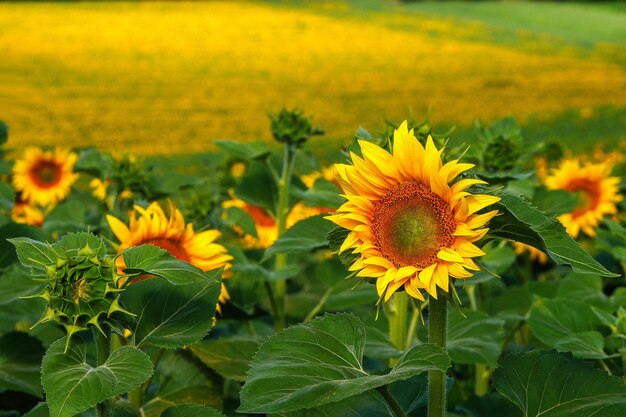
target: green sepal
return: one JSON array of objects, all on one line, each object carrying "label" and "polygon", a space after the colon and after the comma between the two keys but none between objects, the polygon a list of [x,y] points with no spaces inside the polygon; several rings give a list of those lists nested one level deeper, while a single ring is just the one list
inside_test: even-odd
[{"label": "green sepal", "polygon": [[99,323],[100,316],[104,314],[104,312],[99,312],[96,316],[92,317],[86,324],[91,325],[98,329],[98,330],[103,336],[107,337],[107,335],[101,327],[100,322]]},{"label": "green sepal", "polygon": [[58,317],[65,316],[67,317],[64,313],[59,310],[54,309],[48,306],[47,305],[46,310],[39,320],[34,324],[30,327],[31,330],[37,326],[44,323],[54,320],[56,320]]},{"label": "green sepal", "polygon": [[111,304],[106,317],[110,317],[113,313],[118,312],[134,317],[137,315],[135,314],[130,312],[121,307],[119,303],[119,299],[116,298]]},{"label": "green sepal", "polygon": [[50,289],[46,288],[41,293],[24,296],[20,296],[19,299],[32,299],[39,298],[44,300],[49,303],[51,299],[51,295],[49,290]]},{"label": "green sepal", "polygon": [[66,340],[64,351],[64,353],[67,353],[72,336],[77,333],[83,331],[88,330],[87,327],[78,326],[76,325],[65,324],[63,325],[66,330],[67,335]]}]

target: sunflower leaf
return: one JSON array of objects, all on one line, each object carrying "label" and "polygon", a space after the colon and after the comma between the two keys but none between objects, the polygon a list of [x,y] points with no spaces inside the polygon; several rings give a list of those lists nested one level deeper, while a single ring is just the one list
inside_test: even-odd
[{"label": "sunflower leaf", "polygon": [[262,339],[247,337],[231,337],[201,341],[188,347],[205,365],[214,370],[223,377],[243,382],[246,378],[246,373],[252,360],[262,341]]},{"label": "sunflower leaf", "polygon": [[603,324],[601,320],[594,312],[591,306],[587,303],[572,299],[561,298],[551,299],[536,297],[531,309],[528,323],[532,332],[539,340],[561,352],[571,352],[575,357],[583,359],[600,359],[608,357],[604,351],[604,336],[597,330]]},{"label": "sunflower leaf", "polygon": [[224,417],[223,414],[215,410],[205,406],[197,404],[180,404],[171,407],[165,410],[161,415],[161,417]]},{"label": "sunflower leaf", "polygon": [[40,369],[41,359],[44,355],[45,351],[40,341],[33,337],[25,333],[17,332],[12,332],[3,335],[0,339],[0,388],[24,392],[37,397],[42,397],[42,390],[40,380]]},{"label": "sunflower leaf", "polygon": [[292,327],[272,337],[261,346],[251,365],[247,381],[241,392],[241,406],[238,412],[251,413],[274,413],[294,411],[335,403],[394,382],[408,379],[422,372],[430,370],[446,370],[450,365],[449,359],[443,350],[433,345],[426,344],[413,347],[400,358],[394,368],[387,374],[375,375],[365,372],[362,364],[365,341],[365,326],[356,316],[349,314],[336,314],[319,317],[308,324]]},{"label": "sunflower leaf", "polygon": [[220,270],[207,273],[207,279],[203,282],[177,286],[162,279],[150,279],[145,281],[134,283],[125,288],[120,297],[120,301],[125,309],[137,315],[133,318],[124,318],[126,326],[132,331],[132,335],[135,345],[140,347],[150,344],[165,348],[175,348],[198,341],[210,331],[218,297],[221,290]]},{"label": "sunflower leaf", "polygon": [[559,265],[569,265],[576,272],[594,274],[607,277],[616,277],[620,275],[612,273],[594,259],[573,239],[568,234],[556,218],[549,218],[542,212],[521,197],[503,193],[502,199],[496,206],[502,214],[491,220],[489,232],[491,236],[520,242],[530,245],[547,253],[554,262]]},{"label": "sunflower leaf", "polygon": [[626,415],[626,385],[617,377],[609,376],[606,372],[596,369],[590,364],[574,359],[569,355],[557,353],[553,351],[534,351],[527,353],[515,353],[506,357],[493,375],[493,386],[505,397],[518,406],[526,417],[571,417],[612,417]]},{"label": "sunflower leaf", "polygon": [[501,344],[504,338],[504,334],[503,327],[505,322],[501,319],[488,316],[482,312],[465,309],[461,312],[460,310],[451,309],[449,313],[448,340],[448,351],[451,358],[455,363],[472,364],[483,364],[496,367],[501,351]]},{"label": "sunflower leaf", "polygon": [[42,362],[42,382],[50,411],[50,417],[70,417],[93,407],[97,404],[109,398],[126,392],[140,385],[153,373],[152,364],[147,354],[133,347],[126,346],[113,351],[105,363],[99,366],[92,366],[87,359],[87,348],[85,343],[82,339],[78,338],[71,344],[68,352],[64,354],[65,338],[61,338],[50,346]]},{"label": "sunflower leaf", "polygon": [[146,274],[155,275],[163,278],[173,285],[181,285],[202,282],[206,282],[210,280],[209,275],[198,268],[186,262],[180,260],[171,255],[168,251],[159,248],[153,245],[143,245],[126,249],[122,254],[126,267],[123,272],[130,274]]},{"label": "sunflower leaf", "polygon": [[325,219],[326,214],[321,214],[303,219],[287,230],[264,254],[263,260],[266,260],[279,253],[308,252],[328,245],[327,235],[334,226],[331,222]]}]

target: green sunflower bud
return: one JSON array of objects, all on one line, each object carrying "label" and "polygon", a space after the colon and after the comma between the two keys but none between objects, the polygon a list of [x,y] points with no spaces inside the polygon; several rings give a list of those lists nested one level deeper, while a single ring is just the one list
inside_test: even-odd
[{"label": "green sunflower bud", "polygon": [[272,133],[275,139],[280,142],[299,146],[315,135],[320,135],[324,133],[322,129],[313,126],[310,118],[304,115],[301,110],[295,109],[291,111],[283,109],[276,115],[270,115],[270,124]]},{"label": "green sunflower bud", "polygon": [[[95,327],[99,331],[106,334],[102,327],[109,326],[108,319],[113,312],[132,315],[119,305],[118,299],[121,291],[116,284],[119,279],[114,258],[106,254],[103,242],[93,235],[86,233],[68,234],[58,242],[50,246],[46,256],[54,262],[50,265],[35,264],[41,273],[46,273],[46,287],[39,293],[29,297],[45,299],[48,304],[43,315],[33,327],[49,321],[56,321],[66,329],[68,345],[73,334]],[[20,242],[23,246],[18,246],[18,252],[28,250],[38,245]],[[29,259],[27,255],[19,259]]]}]

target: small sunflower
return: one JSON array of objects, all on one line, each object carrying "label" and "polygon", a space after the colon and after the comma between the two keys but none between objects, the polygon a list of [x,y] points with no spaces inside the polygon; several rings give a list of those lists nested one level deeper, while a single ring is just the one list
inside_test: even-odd
[{"label": "small sunflower", "polygon": [[73,168],[78,158],[76,154],[64,149],[57,148],[50,151],[44,151],[38,148],[27,148],[22,159],[15,162],[13,169],[13,184],[16,190],[22,194],[22,198],[31,205],[47,206],[56,204],[64,199],[69,193],[72,185],[79,176],[73,172]]},{"label": "small sunflower", "polygon": [[528,253],[528,257],[529,257],[531,261],[536,262],[542,265],[547,264],[549,259],[547,254],[536,248],[526,244],[519,242],[513,242],[514,249],[515,253],[520,255],[524,253]]},{"label": "small sunflower", "polygon": [[[146,209],[136,205],[130,215],[130,221],[128,226],[116,217],[107,214],[107,220],[113,232],[120,241],[118,253],[130,247],[147,244],[151,244],[166,250],[175,257],[206,271],[224,267],[227,271],[231,266],[229,262],[233,259],[227,252],[226,248],[215,242],[220,236],[220,232],[216,230],[211,230],[195,233],[192,224],[186,224],[181,212],[170,202],[169,218],[158,203],[154,202]],[[223,283],[219,301],[222,305],[229,299],[229,295]],[[218,311],[221,310],[218,303]],[[117,259],[123,261],[121,257]]]},{"label": "small sunflower", "polygon": [[579,194],[579,203],[572,213],[561,214],[558,218],[572,237],[577,237],[581,231],[593,238],[596,234],[595,229],[606,216],[617,213],[617,208],[616,204],[624,199],[619,193],[620,177],[610,176],[613,166],[607,162],[595,163],[581,163],[577,158],[563,160],[558,167],[552,170],[544,180],[546,187],[553,190],[565,190]]},{"label": "small sunflower", "polygon": [[32,206],[18,197],[13,207],[11,214],[13,220],[17,223],[30,225],[39,227],[43,225],[44,219],[44,213],[39,208]]},{"label": "small sunflower", "polygon": [[[245,233],[238,227],[234,227],[235,231],[240,234],[244,248],[249,249],[268,249],[278,238],[278,226],[274,217],[263,208],[249,204],[240,199],[234,198],[221,204],[223,208],[237,207],[248,213],[255,223],[256,237]],[[320,207],[310,207],[299,201],[290,211],[287,217],[286,224],[287,228],[289,228],[299,221],[315,215],[332,212],[331,209]]]},{"label": "small sunflower", "polygon": [[111,183],[110,178],[103,181],[99,178],[95,178],[91,180],[89,185],[92,190],[92,195],[98,199],[98,200],[105,201],[107,196],[107,190]]},{"label": "small sunflower", "polygon": [[473,167],[472,164],[460,163],[456,160],[443,164],[440,153],[429,136],[425,149],[404,122],[394,133],[393,154],[369,142],[359,141],[363,158],[351,153],[352,165],[336,164],[336,176],[347,200],[329,220],[350,231],[339,252],[349,251],[359,256],[349,269],[359,277],[375,277],[378,295],[386,301],[401,287],[414,298],[424,300],[422,290],[427,291],[432,297],[437,298],[437,287],[448,293],[450,277],[461,279],[470,278],[479,269],[473,259],[485,253],[474,244],[489,231],[485,226],[497,213],[496,209],[479,215],[479,211],[499,201],[499,197],[465,192],[468,187],[486,182],[476,179],[463,179],[450,184],[459,174]]}]

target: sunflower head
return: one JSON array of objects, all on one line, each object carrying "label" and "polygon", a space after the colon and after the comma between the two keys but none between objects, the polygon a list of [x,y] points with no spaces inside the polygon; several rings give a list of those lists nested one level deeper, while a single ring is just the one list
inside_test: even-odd
[{"label": "sunflower head", "polygon": [[79,176],[72,171],[78,155],[67,150],[58,148],[48,151],[44,151],[38,148],[27,148],[22,159],[16,161],[13,170],[13,183],[15,190],[21,193],[24,200],[33,205],[45,206],[53,205],[66,198],[70,191],[72,185]]},{"label": "sunflower head", "polygon": [[54,257],[49,264],[44,265],[47,275],[45,279],[46,285],[42,292],[33,296],[46,300],[47,304],[46,311],[35,325],[50,321],[57,321],[67,330],[67,345],[74,333],[94,327],[104,333],[102,327],[113,313],[131,314],[120,307],[118,301],[119,291],[117,285],[120,278],[112,256],[107,256],[103,241],[88,233],[69,234],[56,244],[50,246],[52,250],[50,256]]},{"label": "sunflower head", "polygon": [[562,214],[558,218],[571,236],[576,237],[582,232],[592,237],[596,234],[595,229],[605,217],[617,213],[617,205],[623,198],[619,193],[620,177],[611,176],[612,165],[606,162],[594,163],[584,163],[574,157],[562,161],[557,168],[553,169],[544,180],[546,187],[553,190],[559,189],[577,193],[579,200],[577,207],[570,213]]},{"label": "sunflower head", "polygon": [[351,154],[352,165],[336,165],[336,176],[347,200],[329,219],[349,231],[339,251],[357,255],[349,269],[359,277],[376,279],[378,295],[386,301],[396,290],[403,288],[414,298],[424,300],[422,290],[437,298],[437,287],[448,292],[450,277],[461,279],[471,277],[478,268],[473,259],[485,253],[473,244],[487,233],[486,223],[498,212],[494,210],[484,213],[479,211],[500,200],[494,196],[468,193],[468,187],[486,182],[476,179],[455,180],[459,174],[474,166],[454,160],[443,165],[440,151],[429,136],[424,147],[404,122],[394,133],[393,148],[391,153],[369,142],[359,141],[362,157]]},{"label": "sunflower head", "polygon": [[[178,259],[189,263],[205,271],[221,268],[229,269],[232,258],[227,252],[226,248],[216,242],[221,235],[219,231],[212,229],[197,233],[195,232],[192,224],[187,224],[180,210],[170,202],[169,217],[164,211],[159,204],[155,202],[145,209],[136,205],[129,216],[129,223],[126,224],[114,216],[107,215],[107,219],[112,231],[119,240],[118,253],[130,247],[151,244],[165,250]],[[220,303],[225,303],[229,297],[226,287],[222,283],[222,291],[219,298]],[[123,257],[118,257],[118,267],[123,268]]]}]

